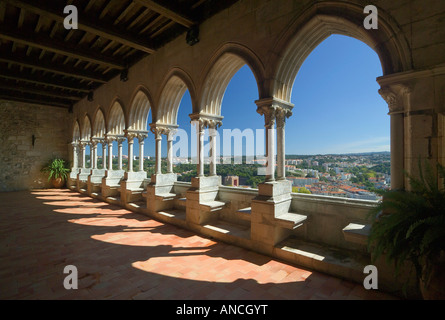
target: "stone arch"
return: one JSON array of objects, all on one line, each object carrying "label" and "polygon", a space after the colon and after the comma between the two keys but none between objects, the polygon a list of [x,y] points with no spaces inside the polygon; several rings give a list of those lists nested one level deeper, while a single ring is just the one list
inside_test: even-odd
[{"label": "stone arch", "polygon": [[76,118],[75,124],[74,122],[73,135],[73,142],[79,142],[81,139],[81,135],[79,122]]},{"label": "stone arch", "polygon": [[90,141],[92,136],[92,132],[91,121],[90,117],[87,115],[86,114],[83,120],[81,132],[81,140],[84,141]]},{"label": "stone arch", "polygon": [[180,68],[173,68],[168,74],[165,81],[163,83],[156,110],[156,114],[153,118],[153,122],[163,124],[176,125],[179,107],[181,101],[187,89],[189,90],[192,102],[192,106],[194,106],[196,101],[195,88],[190,76]]},{"label": "stone arch", "polygon": [[225,91],[230,81],[239,69],[246,64],[249,66],[255,77],[258,86],[259,98],[265,97],[264,82],[264,68],[260,59],[249,49],[239,44],[233,43],[228,43],[218,50],[211,60],[205,73],[205,79],[201,88],[201,98],[199,108],[195,113],[201,113],[216,116],[221,116],[221,106]]},{"label": "stone arch", "polygon": [[362,41],[371,47],[378,55],[381,62],[384,75],[409,70],[413,67],[408,43],[395,23],[382,10],[378,10],[378,29],[366,30],[363,26],[363,21],[366,16],[363,12],[363,6],[351,3],[342,3],[326,2],[313,5],[294,21],[287,29],[288,30],[275,47],[284,54],[278,57],[275,74],[272,81],[272,94],[275,98],[290,102],[291,93],[294,81],[301,66],[310,53],[324,40],[332,34],[338,34],[352,37]]},{"label": "stone arch", "polygon": [[130,105],[129,116],[128,118],[129,120],[127,128],[130,130],[139,131],[147,131],[147,123],[150,110],[151,110],[152,102],[151,96],[146,88],[140,85],[135,92],[132,101]]},{"label": "stone arch", "polygon": [[92,128],[92,137],[97,138],[103,138],[105,137],[106,129],[106,123],[104,114],[103,109],[99,107],[96,112]]},{"label": "stone arch", "polygon": [[118,99],[114,99],[109,113],[107,130],[108,128],[107,134],[111,135],[122,136],[124,135],[125,125],[126,121],[125,120],[125,115],[124,110],[122,104]]}]

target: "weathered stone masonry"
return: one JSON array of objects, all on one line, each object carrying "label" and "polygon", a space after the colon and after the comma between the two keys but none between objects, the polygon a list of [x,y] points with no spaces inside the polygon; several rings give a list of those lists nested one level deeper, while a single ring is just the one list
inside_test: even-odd
[{"label": "weathered stone masonry", "polygon": [[67,143],[71,142],[72,136],[67,130],[70,119],[68,111],[62,108],[33,105],[25,103],[0,101],[0,192],[19,190],[24,190],[48,186],[47,176],[39,171],[45,163],[53,157],[69,158]]}]

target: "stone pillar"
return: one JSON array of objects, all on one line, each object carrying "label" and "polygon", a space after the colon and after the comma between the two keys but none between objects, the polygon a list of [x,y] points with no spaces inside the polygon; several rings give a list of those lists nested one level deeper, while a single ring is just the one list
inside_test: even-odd
[{"label": "stone pillar", "polygon": [[105,140],[108,146],[108,165],[107,169],[111,171],[113,170],[112,162],[113,146],[113,141],[116,139],[112,136],[107,136]]},{"label": "stone pillar", "polygon": [[285,110],[281,109],[277,112],[276,118],[277,142],[277,180],[285,180],[285,128],[286,114]]},{"label": "stone pillar", "polygon": [[155,151],[156,153],[155,170],[155,174],[162,174],[161,163],[161,153],[162,139],[162,135],[160,131],[161,130],[154,130],[155,135],[156,147]]},{"label": "stone pillar", "polygon": [[80,143],[81,151],[81,168],[86,169],[86,145],[88,144],[84,141]]},{"label": "stone pillar", "polygon": [[102,146],[103,168],[104,169],[106,170],[107,168],[107,155],[106,157],[107,150],[107,146],[106,141],[107,140],[103,139],[101,141]]},{"label": "stone pillar", "polygon": [[170,130],[169,129],[166,135],[167,137],[167,173],[173,173],[173,145],[172,147],[173,142],[173,138],[176,132],[175,128]]},{"label": "stone pillar", "polygon": [[73,171],[78,168],[79,152],[79,142],[72,142],[73,150],[73,162],[72,171]]},{"label": "stone pillar", "polygon": [[122,160],[123,154],[123,149],[122,151],[123,146],[122,145],[125,140],[125,138],[123,137],[119,137],[117,138],[118,146],[118,170],[123,170]]},{"label": "stone pillar", "polygon": [[271,119],[265,124],[266,132],[266,157],[267,161],[266,170],[266,176],[265,181],[267,182],[274,181],[275,179],[275,132],[274,125],[275,119]]},{"label": "stone pillar", "polygon": [[147,139],[147,134],[143,133],[139,133],[137,137],[138,137],[139,147],[139,171],[144,171],[143,165],[144,161],[144,141],[146,137]]},{"label": "stone pillar", "polygon": [[176,132],[178,126],[176,125],[157,123],[150,124],[150,129],[153,134],[155,134],[156,148],[156,155],[155,174],[157,175],[162,174],[161,158],[162,146],[162,135],[166,135],[167,141],[167,173],[173,173],[173,148],[172,146],[173,142],[173,138]]},{"label": "stone pillar", "polygon": [[204,124],[202,121],[198,121],[197,124],[197,143],[198,141],[197,149],[198,157],[197,174],[200,178],[204,176],[204,137],[205,131]]},{"label": "stone pillar", "polygon": [[217,175],[216,168],[217,159],[216,158],[216,153],[217,143],[216,145],[217,139],[216,140],[217,132],[217,126],[215,125],[210,125],[209,129],[210,145],[210,168],[209,172],[210,176],[215,176]]},{"label": "stone pillar", "polygon": [[285,180],[285,123],[285,119],[292,115],[292,111],[293,105],[287,102],[272,98],[257,100],[256,103],[258,107],[257,112],[265,117],[266,139],[266,156],[267,160],[266,177],[265,181],[270,182],[275,181],[275,130],[274,128],[276,120],[277,122],[277,160],[278,164],[277,169],[277,180]]},{"label": "stone pillar", "polygon": [[384,99],[388,103],[390,119],[391,141],[391,190],[404,189],[405,187],[405,173],[404,175],[405,167],[404,163],[405,157],[405,152],[404,147],[405,143],[404,130],[404,111],[403,98],[398,95],[402,93],[406,93],[410,91],[405,88],[402,92],[398,89],[402,88],[398,86],[399,87],[391,89],[388,87],[382,87],[379,91],[379,93]]},{"label": "stone pillar", "polygon": [[[206,127],[211,128],[210,132],[211,138],[210,142],[211,144],[211,156],[213,160],[211,160],[210,171],[210,175],[216,176],[216,129],[222,125],[222,116],[203,114],[196,113],[190,115],[192,123],[196,123],[197,137],[197,150],[198,162],[197,169],[198,177],[204,177],[204,141],[205,129]],[[215,152],[212,151],[215,150]]]},{"label": "stone pillar", "polygon": [[91,157],[90,155],[91,167],[92,169],[96,169],[97,167],[97,147],[98,141],[94,139],[92,139],[91,142]]},{"label": "stone pillar", "polygon": [[135,134],[133,133],[127,133],[128,145],[128,167],[127,172],[133,172],[133,160],[134,154],[133,149]]}]

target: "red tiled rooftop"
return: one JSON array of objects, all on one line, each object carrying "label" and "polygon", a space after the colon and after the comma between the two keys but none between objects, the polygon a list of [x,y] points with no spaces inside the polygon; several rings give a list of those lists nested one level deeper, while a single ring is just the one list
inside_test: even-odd
[{"label": "red tiled rooftop", "polygon": [[[0,262],[0,299],[190,299],[211,300],[242,299],[392,299],[395,298],[379,291],[365,290],[361,285],[287,264],[247,250],[196,235],[187,230],[159,222],[140,214],[66,190],[37,190],[17,192],[0,193],[0,243],[1,249]],[[62,284],[66,275],[62,271],[67,264],[77,266],[80,287],[76,290],[66,290]]]}]

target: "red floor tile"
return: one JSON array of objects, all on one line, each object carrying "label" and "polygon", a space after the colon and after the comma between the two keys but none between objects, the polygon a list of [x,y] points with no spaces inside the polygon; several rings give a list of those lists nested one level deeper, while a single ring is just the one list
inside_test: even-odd
[{"label": "red floor tile", "polygon": [[[150,218],[70,191],[53,189],[4,193],[0,194],[0,299],[213,299],[223,300],[234,299],[394,299],[394,297],[378,291],[369,292],[360,285],[280,262],[248,250],[210,240],[174,226],[161,223]],[[79,286],[78,290],[66,290],[63,286],[63,269],[68,263],[78,268]]]}]

